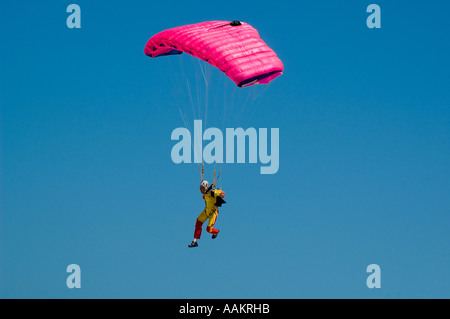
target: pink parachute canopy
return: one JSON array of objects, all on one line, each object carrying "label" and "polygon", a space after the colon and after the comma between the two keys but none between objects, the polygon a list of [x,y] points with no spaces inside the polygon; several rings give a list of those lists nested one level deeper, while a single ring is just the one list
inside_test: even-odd
[{"label": "pink parachute canopy", "polygon": [[155,57],[178,54],[185,52],[194,56],[218,68],[234,81],[239,87],[243,87],[258,84],[266,84],[283,73],[283,64],[272,49],[260,38],[257,30],[245,22],[235,21],[211,21],[177,27],[163,31],[153,36],[146,44],[144,52],[147,56]]}]

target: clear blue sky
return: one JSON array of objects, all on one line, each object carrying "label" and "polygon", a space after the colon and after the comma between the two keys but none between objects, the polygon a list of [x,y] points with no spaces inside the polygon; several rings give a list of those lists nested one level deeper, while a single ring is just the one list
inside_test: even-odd
[{"label": "clear blue sky", "polygon": [[[450,276],[450,52],[448,14],[450,6],[446,1],[248,1],[195,3],[188,1],[79,1],[82,29],[67,29],[66,22],[68,1],[11,1],[0,4],[0,298],[449,298]],[[198,62],[188,56],[150,59],[142,52],[149,37],[167,28],[204,21],[237,19],[252,24],[283,61],[286,72],[268,86],[235,90],[233,82],[211,67],[206,69],[211,77],[208,95],[208,124],[225,127],[280,128],[280,169],[276,175],[259,175],[259,164],[223,164],[221,183],[229,203],[222,208],[216,225],[222,232],[214,242],[205,231],[197,249],[186,248],[193,236],[194,222],[204,205],[198,189],[199,177],[197,165],[175,164],[170,159],[172,130],[183,125],[179,108],[193,121],[185,83],[190,83],[193,93],[204,88]],[[66,267],[73,263],[81,266],[81,289],[66,288]],[[368,29],[366,7],[372,2],[381,6],[381,29]],[[370,263],[381,266],[381,289],[368,289],[366,268]],[[212,167],[206,167],[211,180]]]}]

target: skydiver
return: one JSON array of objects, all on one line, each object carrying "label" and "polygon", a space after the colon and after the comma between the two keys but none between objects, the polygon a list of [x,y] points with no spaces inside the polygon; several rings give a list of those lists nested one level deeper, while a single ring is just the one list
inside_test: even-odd
[{"label": "skydiver", "polygon": [[210,185],[206,180],[203,180],[200,185],[200,190],[203,195],[203,199],[205,200],[205,207],[198,217],[196,221],[194,234],[194,238],[191,244],[188,245],[190,248],[198,246],[197,240],[200,239],[202,231],[202,226],[205,221],[209,219],[206,231],[212,234],[212,239],[216,238],[219,232],[219,230],[214,227],[219,212],[218,207],[221,207],[222,204],[226,203],[223,199],[225,195],[224,191],[219,189],[215,189],[214,184]]}]

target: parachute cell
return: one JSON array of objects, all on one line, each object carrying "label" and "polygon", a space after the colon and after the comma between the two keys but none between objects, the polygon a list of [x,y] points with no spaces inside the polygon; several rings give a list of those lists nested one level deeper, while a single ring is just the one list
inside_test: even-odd
[{"label": "parachute cell", "polygon": [[234,81],[239,87],[243,87],[258,84],[266,84],[283,73],[283,64],[274,51],[260,38],[257,30],[245,22],[233,21],[210,21],[178,27],[163,31],[153,36],[146,44],[144,52],[147,56],[156,57],[180,54],[184,52],[202,60],[218,68]]}]

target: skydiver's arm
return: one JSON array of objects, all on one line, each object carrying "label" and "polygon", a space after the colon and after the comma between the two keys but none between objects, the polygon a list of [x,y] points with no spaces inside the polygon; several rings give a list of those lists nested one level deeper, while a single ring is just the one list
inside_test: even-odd
[{"label": "skydiver's arm", "polygon": [[225,196],[225,192],[219,189],[216,189],[215,191],[215,195],[218,196],[222,197],[223,199]]}]

